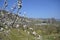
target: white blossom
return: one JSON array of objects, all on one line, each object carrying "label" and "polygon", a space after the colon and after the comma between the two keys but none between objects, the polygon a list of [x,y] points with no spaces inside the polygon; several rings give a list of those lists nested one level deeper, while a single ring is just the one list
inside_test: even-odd
[{"label": "white blossom", "polygon": [[17,29],[19,26],[19,24],[17,24],[16,27]]},{"label": "white blossom", "polygon": [[18,9],[20,9],[22,5],[21,3],[23,2],[20,0],[17,1],[18,5]]},{"label": "white blossom", "polygon": [[37,34],[34,30],[32,33],[32,34],[36,35]]},{"label": "white blossom", "polygon": [[42,40],[42,36],[40,35],[38,35],[37,39],[38,39]]},{"label": "white blossom", "polygon": [[33,28],[28,28],[31,30],[33,30]]},{"label": "white blossom", "polygon": [[0,31],[3,31],[5,29],[1,28],[0,27]]},{"label": "white blossom", "polygon": [[25,29],[27,25],[23,25],[23,26]]},{"label": "white blossom", "polygon": [[7,0],[5,0],[4,5],[4,7],[7,7],[8,3],[7,4]]}]

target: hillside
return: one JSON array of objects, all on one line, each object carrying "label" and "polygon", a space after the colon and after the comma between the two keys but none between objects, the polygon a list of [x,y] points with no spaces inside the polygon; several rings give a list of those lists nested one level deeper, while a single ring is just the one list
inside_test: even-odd
[{"label": "hillside", "polygon": [[60,21],[57,20],[53,18],[51,19],[38,19],[25,17],[19,16],[17,14],[11,13],[7,11],[3,10],[0,10],[0,40],[60,40]]}]

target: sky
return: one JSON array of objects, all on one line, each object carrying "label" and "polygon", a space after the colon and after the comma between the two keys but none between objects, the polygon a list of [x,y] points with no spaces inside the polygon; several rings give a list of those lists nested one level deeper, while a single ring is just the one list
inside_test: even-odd
[{"label": "sky", "polygon": [[[22,0],[22,7],[20,11],[22,16],[25,12],[25,14],[26,16],[30,18],[53,18],[60,19],[60,0]],[[9,4],[7,8],[5,9],[10,11],[10,9],[12,6],[12,5],[16,4],[16,1],[18,0],[8,0],[8,4]],[[4,0],[0,0],[0,10],[1,8],[2,7],[3,7]],[[14,12],[16,13],[17,8]]]}]

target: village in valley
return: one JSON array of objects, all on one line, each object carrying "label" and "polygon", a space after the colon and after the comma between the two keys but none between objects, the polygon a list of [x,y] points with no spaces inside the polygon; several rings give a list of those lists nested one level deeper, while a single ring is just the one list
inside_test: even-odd
[{"label": "village in valley", "polygon": [[[47,19],[41,18],[29,18],[24,15],[24,16],[17,15],[19,14],[19,11],[22,7],[22,0],[17,0],[17,3],[16,5],[12,5],[14,6],[10,9],[12,10],[10,11],[5,10],[8,5],[9,5],[7,1],[8,0],[4,0],[4,6],[1,10],[0,8],[0,40],[60,40],[60,19],[50,18],[45,18]],[[17,13],[13,13],[13,11],[17,8],[17,10],[18,8]],[[16,6],[17,5],[17,7]]]}]

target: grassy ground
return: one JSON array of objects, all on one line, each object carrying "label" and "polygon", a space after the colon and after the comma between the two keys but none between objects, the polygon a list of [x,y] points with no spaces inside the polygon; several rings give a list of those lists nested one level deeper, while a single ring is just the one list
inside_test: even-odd
[{"label": "grassy ground", "polygon": [[[38,40],[36,39],[35,38],[34,36],[30,34],[28,36],[27,32],[26,32],[21,29],[20,30],[19,32],[18,30],[14,28],[12,29],[11,29],[10,33],[6,35],[2,32],[0,32],[0,39],[5,40]],[[54,34],[56,35],[52,34],[50,35],[42,35],[42,37],[43,39],[41,40],[60,40],[60,35],[58,34]],[[38,29],[38,31],[39,31],[39,30]]]},{"label": "grassy ground", "polygon": [[6,35],[3,34],[5,33],[0,33],[0,38],[2,38],[4,40],[29,40],[27,39],[32,40],[34,39],[34,36],[26,34],[28,33],[26,32],[25,32],[22,30],[21,29],[18,33],[17,29],[11,29],[10,33],[6,36]]}]

